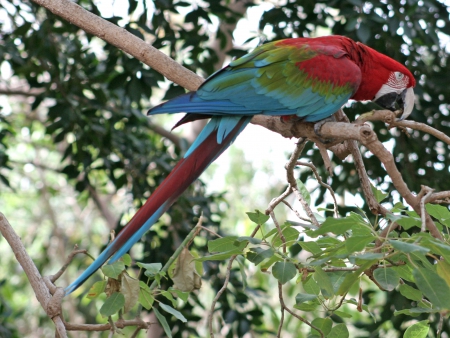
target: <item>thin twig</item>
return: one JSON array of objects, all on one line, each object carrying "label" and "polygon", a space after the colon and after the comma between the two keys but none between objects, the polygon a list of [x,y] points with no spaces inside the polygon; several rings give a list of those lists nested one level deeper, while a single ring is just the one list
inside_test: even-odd
[{"label": "thin twig", "polygon": [[[210,336],[212,338],[214,338],[214,334],[212,324],[212,319],[216,303],[225,290],[227,289],[231,273],[232,264],[238,255],[234,255],[230,257],[230,260],[227,266],[227,270],[225,280],[223,285],[214,298],[211,304],[210,309],[207,320]],[[254,237],[259,230],[261,225],[257,225],[250,235],[250,237]]]},{"label": "thin twig", "polygon": [[[357,143],[357,141],[349,139],[344,142],[345,146],[352,155],[354,164],[357,171],[360,182],[360,184],[369,207],[372,213],[376,215],[381,214],[384,216],[388,213],[388,210],[379,204],[376,199],[373,193],[368,175],[367,174],[361,153]],[[350,121],[341,108],[336,114],[339,120],[345,122],[349,123]]]},{"label": "thin twig", "polygon": [[210,309],[207,320],[209,328],[210,338],[214,338],[214,335],[212,323],[212,318],[214,311],[215,306],[218,300],[227,288],[229,281],[230,278],[232,265],[237,256],[238,255],[233,255],[228,262],[226,275],[224,283],[212,301]]},{"label": "thin twig", "polygon": [[302,317],[298,315],[291,310],[287,307],[284,301],[282,287],[282,285],[279,281],[278,284],[278,289],[280,304],[282,307],[284,309],[289,313],[296,318],[309,326],[313,329],[317,330],[322,338],[324,338],[325,337],[323,332],[317,327],[311,324],[309,321]]},{"label": "thin twig", "polygon": [[206,227],[202,226],[200,226],[202,230],[204,230],[210,233],[216,237],[221,238],[223,237],[212,230]]},{"label": "thin twig", "polygon": [[294,193],[296,196],[297,200],[301,203],[303,208],[313,224],[318,227],[320,227],[320,225],[313,213],[310,207],[303,196],[300,192],[293,172],[296,165],[298,159],[300,155],[303,150],[307,140],[305,139],[299,139],[297,145],[288,162],[285,166],[286,170],[287,180]]},{"label": "thin twig", "polygon": [[[180,245],[169,259],[161,270],[161,272],[167,272],[172,264],[179,256],[185,247],[197,236],[200,231],[202,227],[202,223],[203,217],[200,217],[198,222],[196,226],[192,229]],[[155,279],[150,286],[151,290],[155,289],[158,284],[156,279]]]},{"label": "thin twig", "polygon": [[428,214],[427,213],[425,207],[426,201],[429,196],[433,193],[434,189],[428,188],[430,187],[424,186],[422,184],[422,190],[424,193],[423,197],[420,200],[421,220],[422,223],[421,228],[421,232],[425,232],[426,228],[426,218]]},{"label": "thin twig", "polygon": [[[280,321],[277,332],[277,338],[281,338],[281,334],[282,328],[284,323],[285,311],[284,307],[281,306],[280,310],[281,312]],[[279,291],[279,298],[281,303],[282,293],[280,293],[280,288]]]},{"label": "thin twig", "polygon": [[[103,324],[83,324],[67,323],[66,321],[65,326],[68,331],[107,331],[111,330],[111,326],[109,323]],[[144,322],[141,318],[136,318],[131,320],[127,320],[119,319],[114,323],[115,327],[120,329],[125,327],[134,326],[141,329],[148,329],[149,326],[157,323]]]},{"label": "thin twig", "polygon": [[388,226],[385,227],[379,235],[379,237],[375,242],[375,252],[379,252],[381,251],[381,247],[383,243],[384,240],[386,239],[390,232],[398,228],[398,223],[394,222],[390,222]]},{"label": "thin twig", "polygon": [[437,332],[436,334],[437,338],[440,338],[442,333],[443,325],[444,321],[444,317],[448,316],[446,312],[442,312],[438,314],[440,315],[440,316],[437,328]]},{"label": "thin twig", "polygon": [[283,200],[293,192],[292,187],[289,185],[285,191],[279,196],[273,199],[272,200],[269,204],[268,208],[265,210],[265,214],[268,215],[269,215],[280,202],[285,201]]},{"label": "thin twig", "polygon": [[74,249],[69,255],[67,258],[65,263],[64,264],[56,274],[48,276],[50,281],[53,283],[58,280],[61,276],[66,270],[75,256],[76,255],[80,253],[82,253],[87,254],[87,250],[78,250],[78,246],[76,245],[75,244]]},{"label": "thin twig", "polygon": [[161,136],[166,138],[170,140],[175,146],[180,147],[182,143],[182,139],[175,134],[167,130],[162,127],[151,122],[149,122],[148,125],[150,129]]},{"label": "thin twig", "polygon": [[[356,271],[361,268],[358,266],[354,266],[356,267],[339,267],[323,268],[322,270],[327,273],[330,272],[354,271]],[[374,270],[380,268],[384,268],[395,267],[405,265],[405,263],[403,262],[397,262],[399,263],[381,264],[374,264],[373,266]],[[314,268],[303,268],[307,271],[312,273],[316,271]]]},{"label": "thin twig", "polygon": [[433,203],[431,202],[438,203],[450,203],[450,191],[446,190],[448,191],[445,191],[434,193],[430,196],[429,196],[425,202],[426,203]]},{"label": "thin twig", "polygon": [[279,236],[282,242],[283,249],[283,253],[286,254],[287,250],[286,244],[286,240],[279,224],[278,220],[277,220],[275,215],[274,212],[271,212],[270,215],[278,231]]},{"label": "thin twig", "polygon": [[337,219],[339,217],[338,213],[337,202],[334,191],[333,191],[332,187],[324,182],[323,181],[321,177],[318,173],[317,168],[313,165],[315,164],[305,162],[297,161],[297,165],[306,166],[310,168],[313,172],[316,178],[316,179],[321,186],[327,189],[330,193],[334,201],[334,215]]},{"label": "thin twig", "polygon": [[310,219],[303,217],[302,217],[298,211],[299,210],[294,209],[287,201],[283,200],[282,199],[282,203],[286,205],[290,210],[294,212],[299,219],[303,221],[311,223]]}]

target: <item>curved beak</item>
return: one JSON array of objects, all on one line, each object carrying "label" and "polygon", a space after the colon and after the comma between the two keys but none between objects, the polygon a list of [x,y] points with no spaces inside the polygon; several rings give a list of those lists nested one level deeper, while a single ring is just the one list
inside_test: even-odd
[{"label": "curved beak", "polygon": [[400,105],[403,110],[403,112],[400,118],[399,119],[400,121],[403,120],[409,116],[413,110],[415,98],[413,88],[411,87],[406,89],[401,93],[400,98]]},{"label": "curved beak", "polygon": [[413,109],[414,105],[414,92],[412,87],[406,89],[399,94],[394,92],[388,93],[377,98],[374,102],[386,109],[393,111],[399,109],[404,110],[399,120],[403,120],[408,117],[411,113]]}]

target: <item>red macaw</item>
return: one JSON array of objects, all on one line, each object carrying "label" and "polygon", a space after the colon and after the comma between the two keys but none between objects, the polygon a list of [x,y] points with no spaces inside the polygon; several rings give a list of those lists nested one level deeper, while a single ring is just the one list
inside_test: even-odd
[{"label": "red macaw", "polygon": [[208,78],[197,90],[180,96],[151,109],[149,115],[167,113],[187,113],[176,125],[204,118],[211,118],[185,155],[125,227],[100,255],[66,290],[66,294],[73,292],[111,257],[109,263],[116,261],[129,250],[174,202],[187,187],[229,146],[255,115],[259,114],[277,116],[295,116],[307,122],[315,122],[331,116],[350,99],[361,101],[371,100],[388,109],[395,109],[396,103],[404,110],[401,119],[406,118],[413,110],[415,78],[405,66],[363,44],[342,36],[329,36],[314,38],[295,38],[276,41],[259,46],[252,52],[234,61]]}]

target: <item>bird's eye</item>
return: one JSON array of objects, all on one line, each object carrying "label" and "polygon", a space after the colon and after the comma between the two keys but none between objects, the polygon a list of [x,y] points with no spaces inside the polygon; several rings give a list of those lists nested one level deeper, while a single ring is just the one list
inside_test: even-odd
[{"label": "bird's eye", "polygon": [[397,81],[399,81],[403,79],[404,78],[404,74],[399,72],[396,72],[394,73]]}]

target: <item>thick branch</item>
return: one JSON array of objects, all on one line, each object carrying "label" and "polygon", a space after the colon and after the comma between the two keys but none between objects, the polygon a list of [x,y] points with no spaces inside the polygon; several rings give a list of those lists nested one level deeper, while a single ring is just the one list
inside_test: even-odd
[{"label": "thick branch", "polygon": [[196,90],[204,80],[204,79],[179,64],[166,55],[131,33],[89,12],[78,5],[68,0],[32,0],[32,1],[73,24],[79,27],[88,33],[92,34],[109,43],[117,47],[156,70],[170,80],[189,90]]},{"label": "thick branch", "polygon": [[34,263],[26,251],[19,237],[15,232],[3,214],[0,212],[0,231],[4,238],[6,239],[13,251],[17,260],[23,269],[29,280],[37,299],[42,307],[54,322],[58,333],[60,337],[67,337],[63,322],[59,314],[51,313],[50,312],[48,307],[51,302],[52,297],[47,286],[46,285],[44,280],[37,269]]}]

